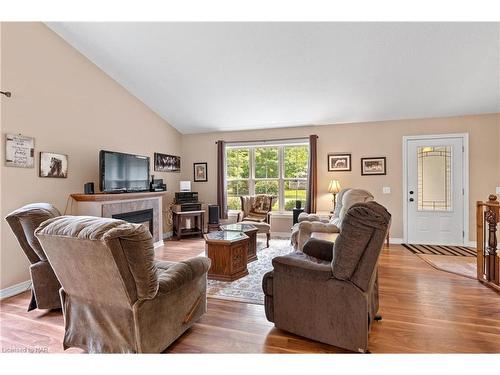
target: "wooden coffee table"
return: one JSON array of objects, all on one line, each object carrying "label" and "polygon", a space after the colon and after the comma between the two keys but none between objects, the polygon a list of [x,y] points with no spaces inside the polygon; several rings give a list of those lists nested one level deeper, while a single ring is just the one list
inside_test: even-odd
[{"label": "wooden coffee table", "polygon": [[258,228],[250,224],[245,224],[237,223],[235,224],[220,225],[220,229],[223,231],[242,232],[246,234],[249,237],[248,256],[247,262],[251,262],[257,260],[257,238]]},{"label": "wooden coffee table", "polygon": [[206,242],[206,248],[205,253],[208,258],[210,258],[212,263],[207,276],[210,279],[226,281],[234,281],[244,276],[248,275],[247,262],[249,241],[249,237],[242,232],[228,231],[218,231],[209,233],[204,235]]}]

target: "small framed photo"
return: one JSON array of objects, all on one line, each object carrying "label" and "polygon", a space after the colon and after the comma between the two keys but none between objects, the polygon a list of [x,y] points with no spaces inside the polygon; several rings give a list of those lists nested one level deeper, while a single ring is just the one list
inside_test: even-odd
[{"label": "small framed photo", "polygon": [[206,182],[208,181],[207,170],[207,163],[205,162],[200,162],[198,163],[194,163],[194,182]]},{"label": "small framed photo", "polygon": [[68,174],[68,156],[64,154],[60,154],[45,152],[40,152],[39,169],[39,177],[58,178],[67,178]]},{"label": "small framed photo", "polygon": [[170,155],[158,153],[154,153],[154,171],[159,172],[181,172],[181,157],[177,156]]},{"label": "small framed photo", "polygon": [[373,158],[361,158],[361,175],[386,175],[386,157],[375,157]]},{"label": "small framed photo", "polygon": [[347,153],[339,153],[335,154],[328,154],[328,171],[330,172],[343,171],[351,171],[351,154]]}]

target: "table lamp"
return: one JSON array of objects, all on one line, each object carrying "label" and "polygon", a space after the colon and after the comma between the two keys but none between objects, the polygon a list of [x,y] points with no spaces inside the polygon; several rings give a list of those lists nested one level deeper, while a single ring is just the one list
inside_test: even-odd
[{"label": "table lamp", "polygon": [[333,203],[333,207],[332,212],[334,211],[336,203],[336,197],[337,193],[339,193],[341,189],[340,183],[338,180],[334,179],[332,179],[329,184],[328,191],[328,192],[332,193],[333,197],[332,201]]}]

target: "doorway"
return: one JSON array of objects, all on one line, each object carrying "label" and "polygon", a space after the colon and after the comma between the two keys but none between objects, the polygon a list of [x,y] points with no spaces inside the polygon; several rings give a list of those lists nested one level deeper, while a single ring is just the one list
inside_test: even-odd
[{"label": "doorway", "polygon": [[468,229],[468,134],[446,134],[442,135],[403,136],[403,212],[404,242],[411,244],[448,245],[467,245]]}]

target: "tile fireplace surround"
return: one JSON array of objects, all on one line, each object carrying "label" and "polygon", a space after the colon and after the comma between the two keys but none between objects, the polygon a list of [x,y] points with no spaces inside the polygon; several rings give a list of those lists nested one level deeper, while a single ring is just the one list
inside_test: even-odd
[{"label": "tile fireplace surround", "polygon": [[152,209],[153,211],[153,237],[155,246],[161,246],[163,238],[162,200],[164,192],[142,193],[104,194],[72,194],[71,196],[75,201],[70,210],[72,215],[84,215],[111,218],[115,215],[121,214],[125,214]]}]

